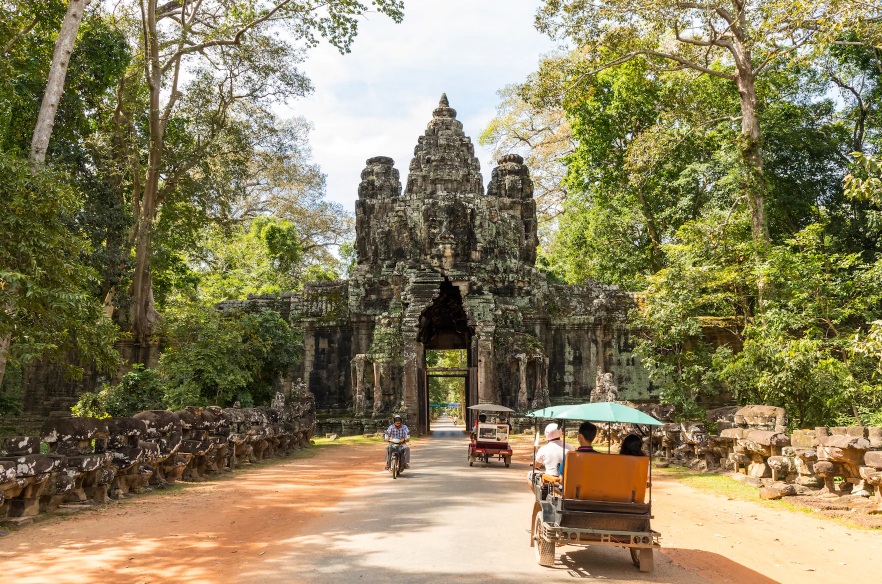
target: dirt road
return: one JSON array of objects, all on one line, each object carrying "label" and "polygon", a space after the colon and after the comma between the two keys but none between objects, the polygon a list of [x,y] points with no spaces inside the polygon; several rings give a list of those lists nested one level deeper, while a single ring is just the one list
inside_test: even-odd
[{"label": "dirt road", "polygon": [[826,583],[871,580],[882,557],[882,533],[856,530],[803,514],[768,509],[755,504],[700,492],[668,478],[655,480],[653,527],[663,533],[664,554],[656,555],[656,572],[642,575],[631,565],[626,551],[616,548],[560,548],[555,570],[536,566],[529,543],[529,516],[533,501],[524,477],[527,466],[524,458],[507,469],[500,465],[467,467],[465,438],[449,426],[436,426],[435,436],[414,445],[411,471],[395,482],[382,469],[382,444],[321,447],[315,456],[273,464],[237,475],[236,479],[204,483],[173,492],[139,497],[63,521],[33,526],[0,539],[0,574],[4,583],[109,583],[394,582],[560,582],[592,577],[611,582],[651,582]]}]

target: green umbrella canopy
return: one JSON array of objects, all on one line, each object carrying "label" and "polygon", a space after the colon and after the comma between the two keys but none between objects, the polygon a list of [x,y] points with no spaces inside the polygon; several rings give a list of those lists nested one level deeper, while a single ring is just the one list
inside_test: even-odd
[{"label": "green umbrella canopy", "polygon": [[602,422],[625,423],[660,426],[665,424],[634,408],[613,402],[599,402],[567,406],[554,406],[545,408],[528,413],[527,416],[541,418],[551,418],[569,420],[585,420],[595,422]]},{"label": "green umbrella canopy", "polygon": [[471,406],[466,409],[475,410],[481,410],[491,412],[514,412],[514,410],[501,405],[491,404],[481,404],[477,405]]}]

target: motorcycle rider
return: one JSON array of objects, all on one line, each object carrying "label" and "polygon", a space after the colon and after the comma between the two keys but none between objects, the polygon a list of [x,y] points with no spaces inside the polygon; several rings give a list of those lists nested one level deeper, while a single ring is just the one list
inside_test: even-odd
[{"label": "motorcycle rider", "polygon": [[384,434],[384,440],[389,442],[386,451],[385,470],[389,470],[393,445],[391,439],[399,439],[404,441],[401,445],[401,453],[404,470],[409,468],[409,460],[410,450],[407,442],[410,438],[409,430],[407,426],[403,424],[402,418],[399,414],[395,414],[393,418],[393,424],[388,427]]}]

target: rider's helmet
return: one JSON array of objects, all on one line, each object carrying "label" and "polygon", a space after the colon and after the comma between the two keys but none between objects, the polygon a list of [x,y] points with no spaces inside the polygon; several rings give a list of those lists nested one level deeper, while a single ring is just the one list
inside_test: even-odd
[{"label": "rider's helmet", "polygon": [[486,422],[487,418],[487,414],[482,412],[482,413],[479,414],[479,421],[483,423]]},{"label": "rider's helmet", "polygon": [[395,414],[393,418],[393,422],[396,427],[400,427],[402,423],[402,419],[401,415],[397,414]]}]

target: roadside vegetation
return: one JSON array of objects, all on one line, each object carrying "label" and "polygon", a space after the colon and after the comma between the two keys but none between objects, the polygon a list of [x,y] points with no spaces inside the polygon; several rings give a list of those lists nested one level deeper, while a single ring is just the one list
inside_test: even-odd
[{"label": "roadside vegetation", "polygon": [[163,355],[155,368],[136,368],[115,385],[105,384],[86,394],[75,410],[80,415],[122,415],[153,407],[177,408],[185,404],[250,405],[269,401],[271,380],[299,360],[299,333],[273,313],[219,315],[214,309],[215,302],[258,294],[299,290],[304,281],[339,278],[347,273],[352,259],[353,220],[347,210],[325,199],[325,175],[311,159],[308,121],[299,117],[281,118],[275,111],[314,91],[301,67],[310,49],[325,41],[347,53],[355,41],[358,21],[367,12],[400,22],[404,5],[399,0],[310,2],[282,0],[180,2],[85,0],[0,0],[0,419],[22,412],[22,370],[41,359],[66,366],[66,375],[76,378],[93,366],[109,381],[124,363],[115,345],[120,340],[145,349],[158,343]]},{"label": "roadside vegetation", "polygon": [[882,282],[879,157],[882,144],[882,32],[879,6],[861,2],[795,3],[789,1],[682,3],[659,0],[548,0],[537,10],[536,27],[562,44],[525,81],[501,89],[498,113],[481,135],[481,142],[501,154],[517,152],[531,165],[544,220],[540,262],[550,280],[579,284],[591,280],[639,293],[636,348],[663,401],[675,404],[682,419],[698,419],[719,399],[786,407],[792,426],[882,424],[881,336]]}]

